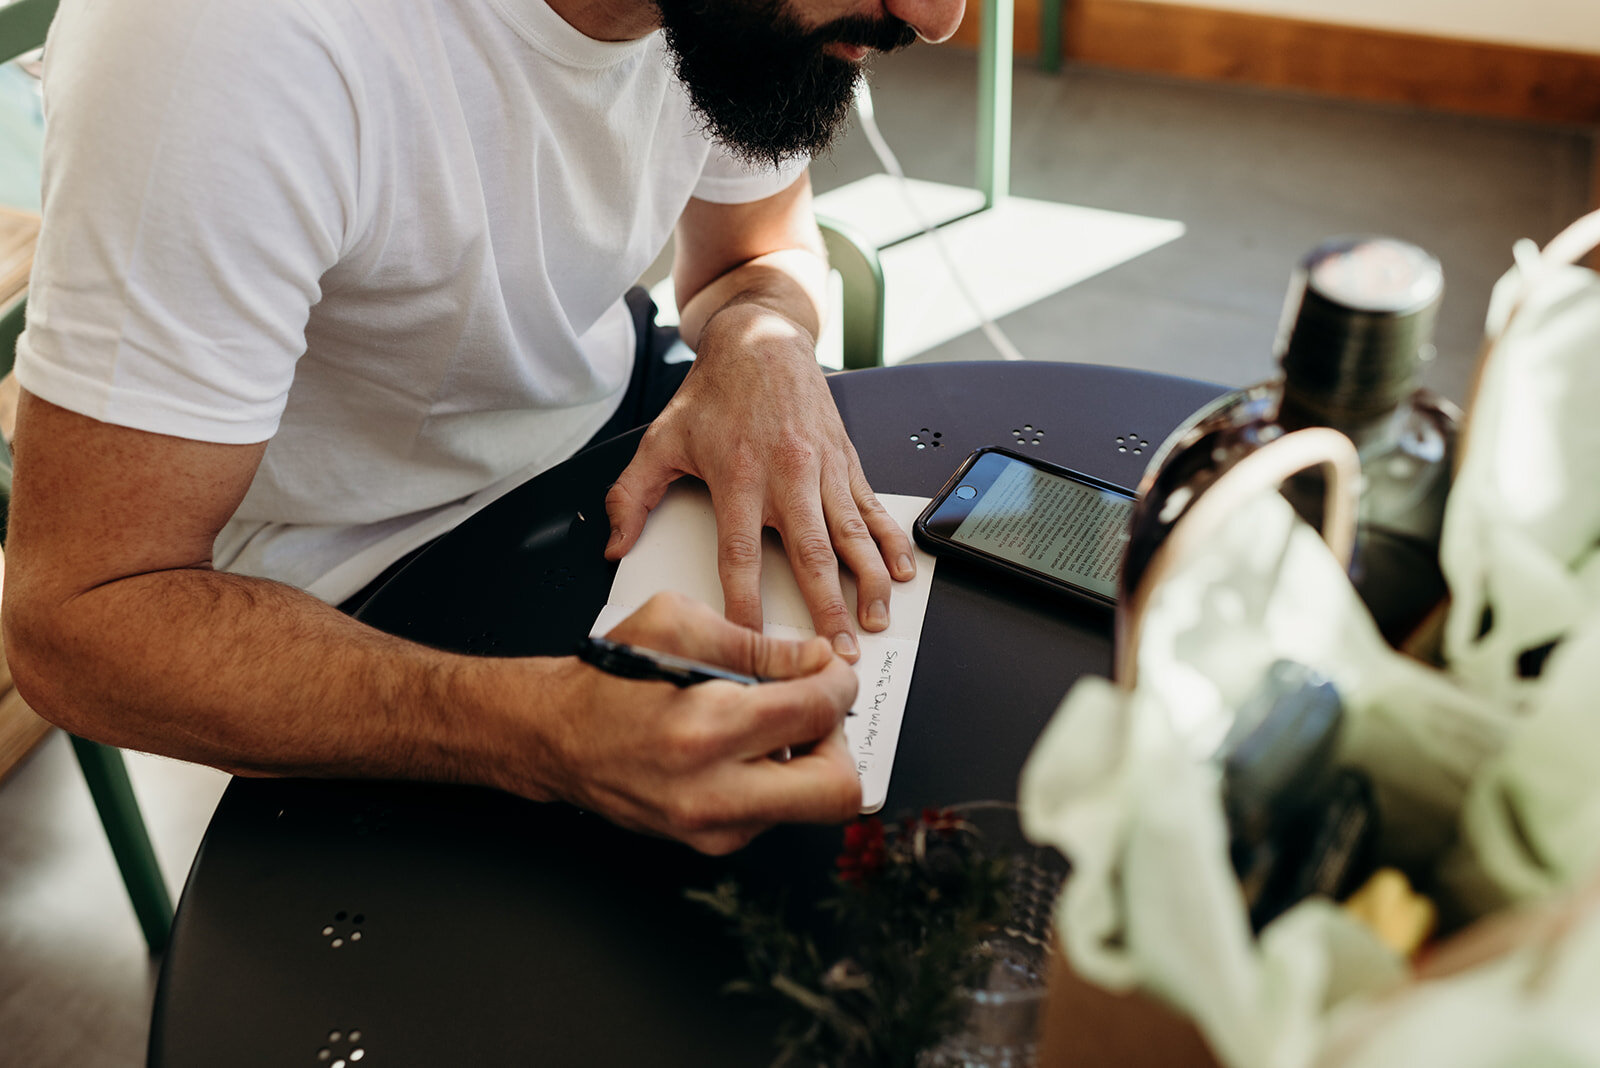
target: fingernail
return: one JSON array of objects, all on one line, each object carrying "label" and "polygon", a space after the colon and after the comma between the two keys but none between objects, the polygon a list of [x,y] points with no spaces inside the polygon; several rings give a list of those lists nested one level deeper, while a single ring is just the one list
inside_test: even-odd
[{"label": "fingernail", "polygon": [[832,643],[835,653],[844,658],[849,659],[858,655],[858,647],[853,635],[847,632],[842,632],[834,636]]},{"label": "fingernail", "polygon": [[872,602],[868,607],[865,622],[866,626],[873,629],[882,629],[888,626],[889,620],[889,615],[887,603],[880,599]]},{"label": "fingernail", "polygon": [[915,565],[911,556],[903,553],[896,562],[896,569],[898,574],[906,578],[911,577],[915,572]]},{"label": "fingernail", "polygon": [[619,529],[614,528],[611,532],[606,546],[607,550],[615,547],[621,543],[623,539],[623,532]]}]

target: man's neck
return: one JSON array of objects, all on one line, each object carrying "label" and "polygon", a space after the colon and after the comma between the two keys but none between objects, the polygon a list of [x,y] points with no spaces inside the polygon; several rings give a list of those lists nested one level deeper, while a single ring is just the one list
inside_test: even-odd
[{"label": "man's neck", "polygon": [[652,0],[544,0],[552,9],[574,28],[593,39],[603,41],[627,41],[644,37],[659,27],[658,11]]}]

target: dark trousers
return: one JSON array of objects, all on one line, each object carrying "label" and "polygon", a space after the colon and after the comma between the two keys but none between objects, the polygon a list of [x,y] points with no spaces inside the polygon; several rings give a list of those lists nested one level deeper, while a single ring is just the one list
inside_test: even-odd
[{"label": "dark trousers", "polygon": [[[636,336],[635,358],[631,377],[618,410],[577,452],[582,452],[600,443],[649,423],[661,412],[673,396],[692,366],[691,360],[668,364],[663,358],[679,338],[676,328],[658,326],[655,322],[656,306],[642,287],[634,287],[624,297],[632,315]],[[345,614],[353,614],[384,584],[434,542],[430,541],[399,558],[369,583],[338,606]]]}]

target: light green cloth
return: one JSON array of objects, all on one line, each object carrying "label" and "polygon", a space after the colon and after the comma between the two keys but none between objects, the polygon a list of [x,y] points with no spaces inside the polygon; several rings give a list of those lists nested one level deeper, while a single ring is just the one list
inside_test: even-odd
[{"label": "light green cloth", "polygon": [[[1105,988],[1150,991],[1192,1019],[1228,1068],[1600,1067],[1600,894],[1574,898],[1565,924],[1448,978],[1413,984],[1345,912],[1314,900],[1295,905],[1252,939],[1229,858],[1216,769],[1205,757],[1268,664],[1280,656],[1308,665],[1335,683],[1346,705],[1340,760],[1368,771],[1377,794],[1384,860],[1434,875],[1430,890],[1446,915],[1473,917],[1515,905],[1554,904],[1600,875],[1600,486],[1600,277],[1570,264],[1600,240],[1599,212],[1539,249],[1524,244],[1491,303],[1487,335],[1498,340],[1473,405],[1463,460],[1447,505],[1442,562],[1453,593],[1443,672],[1398,655],[1383,643],[1335,558],[1275,492],[1241,506],[1152,590],[1137,647],[1138,678],[1131,692],[1095,678],[1080,679],[1030,755],[1018,794],[1028,836],[1058,845],[1075,866],[1056,913],[1060,939],[1078,973]],[[1555,644],[1541,672],[1523,669],[1547,642]]]},{"label": "light green cloth", "polygon": [[40,173],[43,124],[38,81],[14,63],[0,65],[0,205],[35,212],[40,211]]},{"label": "light green cloth", "polygon": [[1319,537],[1275,491],[1244,505],[1152,593],[1139,646],[1137,685],[1131,693],[1089,676],[1079,681],[1039,740],[1023,771],[1018,796],[1027,836],[1058,846],[1074,866],[1057,911],[1057,931],[1077,973],[1104,988],[1150,990],[1194,1021],[1222,1063],[1232,1068],[1309,1068],[1318,1061],[1330,1012],[1351,1000],[1388,991],[1404,980],[1404,966],[1352,916],[1317,899],[1301,902],[1252,937],[1229,855],[1216,766],[1205,758],[1270,663],[1281,657],[1308,665],[1335,683],[1346,703],[1341,761],[1368,770],[1378,795],[1387,857],[1411,859],[1447,848],[1471,776],[1504,745],[1508,722],[1441,675],[1394,652],[1383,641],[1343,570]]}]

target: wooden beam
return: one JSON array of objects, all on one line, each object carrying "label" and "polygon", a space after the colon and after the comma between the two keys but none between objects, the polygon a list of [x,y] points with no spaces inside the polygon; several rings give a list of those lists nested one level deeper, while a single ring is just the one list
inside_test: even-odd
[{"label": "wooden beam", "polygon": [[[1067,0],[1063,53],[1069,60],[1117,69],[1311,92],[1345,98],[1414,105],[1424,108],[1535,121],[1600,125],[1600,55],[1390,31],[1143,0]],[[1037,55],[1040,0],[1015,0],[1017,55]],[[954,41],[976,48],[982,0],[969,0],[967,15]]]},{"label": "wooden beam", "polygon": [[[51,725],[36,715],[25,703],[15,689],[2,643],[0,643],[0,782],[4,779],[33,749],[51,730]],[[3,561],[0,561],[0,577],[3,577]]]},{"label": "wooden beam", "polygon": [[34,714],[14,689],[8,689],[0,699],[0,781],[10,774],[51,730],[51,725]]},{"label": "wooden beam", "polygon": [[1410,104],[1426,108],[1529,120],[1589,124],[1600,123],[1600,54],[1568,52],[1405,33],[1136,0],[1077,0],[1069,6],[1066,34],[1067,55],[1082,62],[1123,69],[1312,92],[1353,99]]}]

